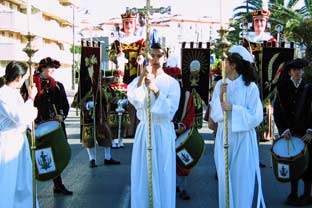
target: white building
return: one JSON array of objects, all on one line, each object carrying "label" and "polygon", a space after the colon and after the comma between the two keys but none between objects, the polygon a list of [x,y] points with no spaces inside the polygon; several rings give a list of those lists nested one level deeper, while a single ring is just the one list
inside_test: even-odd
[{"label": "white building", "polygon": [[69,51],[73,43],[73,7],[79,6],[75,0],[32,0],[31,2],[32,14],[30,19],[31,21],[31,29],[28,25],[27,20],[27,0],[0,0],[0,76],[4,75],[4,70],[7,63],[13,60],[22,61],[26,61],[29,59],[24,51],[27,41],[25,37],[29,29],[30,29],[31,34],[36,35],[31,47],[38,50],[32,59],[36,64],[43,58],[49,56],[60,61],[62,65],[55,73],[55,78],[63,83],[68,90],[72,87],[72,72],[73,54]]}]

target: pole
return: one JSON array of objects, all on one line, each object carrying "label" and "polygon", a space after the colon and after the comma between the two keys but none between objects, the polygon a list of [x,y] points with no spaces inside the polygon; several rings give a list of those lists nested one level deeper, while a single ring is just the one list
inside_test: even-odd
[{"label": "pole", "polygon": [[[229,171],[228,152],[228,147],[229,149],[228,140],[228,116],[227,111],[224,110],[223,114],[224,118],[224,127],[223,125],[224,132],[223,130],[224,136],[224,152],[225,162],[225,166],[226,188],[226,208],[228,208],[230,207],[229,198]],[[225,64],[224,57],[221,63],[222,73],[222,82],[225,83],[226,83]],[[226,91],[223,95],[223,101],[226,101],[227,99],[227,95]]]},{"label": "pole", "polygon": [[75,88],[75,7],[76,6],[72,5],[73,11],[73,31],[72,29],[73,35],[73,39],[72,46],[73,52],[72,50],[73,55],[72,60],[73,64],[72,62],[72,90],[76,89]]},{"label": "pole", "polygon": [[[26,46],[23,50],[27,55],[29,59],[27,61],[29,69],[30,74],[29,77],[29,87],[33,86],[33,80],[32,63],[32,59],[33,55],[39,50],[35,50],[31,48],[31,41],[36,37],[33,35],[31,35],[31,14],[32,16],[31,9],[31,0],[27,0],[27,28],[28,32],[26,36],[27,42]],[[36,173],[35,152],[36,148],[35,133],[35,125],[34,120],[31,125],[31,148],[32,168],[32,181],[33,201],[33,208],[36,208],[36,191],[37,193],[36,186]]]},{"label": "pole", "polygon": [[[224,152],[225,172],[225,181],[226,201],[226,208],[230,208],[230,201],[229,182],[229,170],[228,151],[229,146],[228,141],[228,117],[227,110],[223,112],[224,119],[223,128]],[[221,28],[218,32],[220,33],[221,39],[220,46],[222,49],[222,59],[221,63],[222,75],[222,83],[226,83],[225,63],[226,53],[225,55],[226,50],[225,50],[229,45],[225,37],[227,30],[223,29],[222,25],[221,24]],[[223,95],[223,101],[227,101],[227,94],[226,91]]]},{"label": "pole", "polygon": [[[152,162],[152,150],[151,131],[151,106],[150,93],[150,89],[148,89],[147,102],[147,107],[148,127],[148,171],[149,191],[149,207],[152,208],[153,208],[153,186],[152,167],[153,169]],[[146,49],[147,47],[146,55],[146,59],[148,62],[148,54],[150,51],[150,25],[149,21],[150,9],[150,0],[147,0],[146,3],[147,14],[146,17]]]},{"label": "pole", "polygon": [[[146,20],[146,41],[145,39],[146,45],[145,53],[146,55],[146,59],[148,62],[148,55],[150,51],[150,24],[149,19],[151,14],[154,13],[159,13],[163,14],[172,12],[170,7],[165,8],[163,7],[157,8],[153,8],[151,5],[150,0],[146,0],[146,5],[145,7],[140,9],[134,8],[131,9],[127,8],[127,12],[138,13],[138,12],[144,14],[145,14]],[[147,107],[148,127],[148,157],[147,155],[148,163],[148,167],[149,195],[149,207],[152,208],[153,206],[153,196],[152,165],[152,151],[151,130],[151,114],[150,110],[151,106],[150,95],[150,91],[148,88],[147,95]]]}]

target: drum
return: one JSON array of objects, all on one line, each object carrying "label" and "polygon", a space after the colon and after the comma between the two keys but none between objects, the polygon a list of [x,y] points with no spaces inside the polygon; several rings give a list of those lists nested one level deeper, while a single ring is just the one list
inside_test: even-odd
[{"label": "drum", "polygon": [[191,169],[197,165],[203,154],[205,149],[205,144],[203,139],[196,128],[191,128],[193,129],[189,129],[182,134],[177,138],[175,142],[176,148],[176,159],[177,165],[184,169],[190,170]]},{"label": "drum", "polygon": [[271,149],[273,165],[274,173],[278,181],[283,182],[288,182],[294,179],[298,179],[304,172],[308,168],[309,156],[308,150],[306,145],[300,138],[296,137],[292,137],[289,141],[284,138],[280,138],[274,142]]},{"label": "drum", "polygon": [[35,152],[36,174],[36,179],[40,181],[46,181],[54,178],[58,176],[65,168],[68,164],[70,160],[71,156],[71,149],[67,141],[67,139],[63,130],[60,122],[52,120],[51,121],[47,121],[39,124],[35,130],[36,147]]},{"label": "drum", "polygon": [[[119,119],[117,111],[115,114],[115,112],[113,113],[111,112],[108,117],[108,122],[110,127],[113,128],[118,128],[119,122],[118,118]],[[130,119],[129,114],[128,112],[124,112],[122,115],[122,119],[121,124],[122,127],[126,127],[130,125]]]}]

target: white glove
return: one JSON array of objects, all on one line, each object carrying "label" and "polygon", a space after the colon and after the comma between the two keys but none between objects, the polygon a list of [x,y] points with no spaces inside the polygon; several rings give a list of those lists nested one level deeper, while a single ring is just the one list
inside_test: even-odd
[{"label": "white glove", "polygon": [[136,61],[139,65],[143,65],[144,61],[144,59],[143,55],[139,55],[136,60]]},{"label": "white glove", "polygon": [[92,110],[90,109],[94,108],[94,102],[92,101],[88,101],[85,106],[87,110]]}]

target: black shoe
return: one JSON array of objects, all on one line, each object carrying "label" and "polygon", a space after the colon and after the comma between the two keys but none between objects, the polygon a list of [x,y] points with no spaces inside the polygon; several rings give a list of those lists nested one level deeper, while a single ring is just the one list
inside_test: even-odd
[{"label": "black shoe", "polygon": [[190,200],[191,197],[190,197],[186,191],[187,190],[182,190],[182,192],[180,192],[179,197],[180,199],[185,200]]},{"label": "black shoe", "polygon": [[120,163],[120,161],[114,160],[112,157],[110,160],[104,159],[104,164],[107,165],[119,165]]},{"label": "black shoe", "polygon": [[267,166],[261,162],[259,162],[260,169],[261,168],[265,168]]},{"label": "black shoe", "polygon": [[90,161],[89,166],[91,168],[99,167],[96,165],[96,164],[94,159]]},{"label": "black shoe", "polygon": [[300,206],[300,201],[297,195],[296,195],[292,193],[287,197],[287,198],[285,202],[285,204],[293,206]]},{"label": "black shoe", "polygon": [[59,186],[61,187],[54,187],[53,190],[54,194],[59,194],[68,195],[72,195],[73,193],[73,192],[68,190],[64,185]]}]

